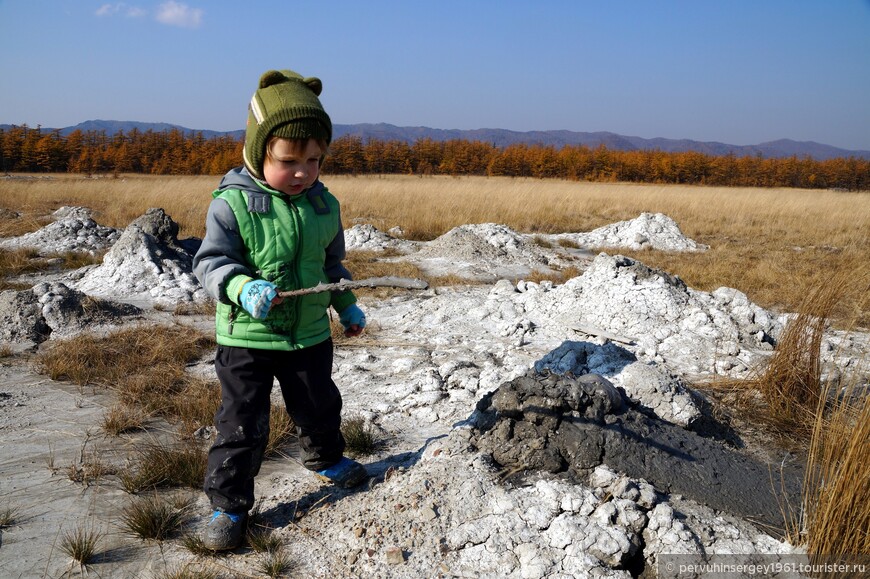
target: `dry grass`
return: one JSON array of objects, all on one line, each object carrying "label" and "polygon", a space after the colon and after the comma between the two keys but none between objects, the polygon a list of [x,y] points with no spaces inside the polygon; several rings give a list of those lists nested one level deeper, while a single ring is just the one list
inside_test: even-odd
[{"label": "dry grass", "polygon": [[0,213],[0,235],[5,236],[20,235],[40,228],[51,221],[45,217],[62,206],[83,206],[94,210],[93,219],[99,224],[116,228],[123,228],[150,208],[157,207],[165,209],[180,226],[186,237],[203,230],[206,211],[212,192],[220,180],[212,176],[182,176],[164,177],[145,175],[125,175],[118,179],[108,178],[89,179],[76,175],[59,174],[50,179],[28,180],[11,180],[3,182],[3,198],[0,202],[0,209],[9,209],[21,215],[17,218],[11,218]]},{"label": "dry grass", "polygon": [[283,541],[274,532],[274,528],[260,524],[255,524],[252,516],[249,523],[246,535],[247,543],[253,551],[260,553],[273,553],[281,551],[283,547]]},{"label": "dry grass", "polygon": [[165,414],[180,422],[180,432],[185,435],[190,435],[201,427],[213,424],[215,414],[221,402],[220,386],[216,379],[207,379],[186,374],[181,377],[181,386],[178,394],[170,397],[165,406]]},{"label": "dry grass", "polygon": [[187,364],[196,360],[215,347],[214,339],[198,330],[181,324],[170,326],[154,326],[126,328],[104,336],[83,334],[71,339],[57,342],[38,355],[41,370],[55,380],[68,380],[83,387],[88,385],[108,387],[116,391],[122,404],[138,407],[147,414],[160,415],[179,420],[204,419],[200,426],[210,423],[216,407],[211,397],[201,395],[208,389],[203,383],[185,372]]},{"label": "dry grass", "polygon": [[[83,334],[69,340],[57,342],[40,353],[38,358],[42,371],[55,379],[64,379],[80,385],[112,388],[118,395],[118,401],[104,413],[103,430],[114,435],[142,429],[152,417],[162,417],[176,423],[181,438],[189,438],[196,429],[212,424],[220,402],[220,388],[216,381],[195,376],[185,372],[186,366],[214,348],[214,339],[191,327],[179,324],[174,326],[145,326],[123,329],[105,336]],[[170,486],[199,488],[205,473],[207,450],[204,446],[186,441],[179,445],[168,445],[158,441],[139,444],[130,465],[118,475],[126,492],[136,493],[146,489]],[[266,451],[268,457],[280,455],[280,451],[295,434],[295,426],[282,406],[274,405],[270,413],[270,433]],[[105,465],[93,458],[71,466],[68,473],[71,479],[81,482],[95,482],[105,471]]]},{"label": "dry grass", "polygon": [[820,280],[798,309],[798,313],[789,323],[762,375],[755,380],[754,384],[763,395],[766,405],[766,415],[782,431],[799,433],[810,432],[822,392],[821,375],[821,343],[826,326],[833,312],[856,277],[864,284],[869,278],[870,268],[865,266],[862,272],[838,272],[824,281]]},{"label": "dry grass", "polygon": [[[865,384],[862,388],[854,381],[838,392],[830,388],[824,393],[813,426],[807,472],[804,484],[803,519],[799,528],[803,535],[791,538],[795,542],[805,543],[808,551],[818,562],[831,561],[861,561],[865,563],[870,555],[870,443],[870,401]],[[864,376],[868,369],[864,360]],[[832,400],[827,409],[824,402]]]},{"label": "dry grass", "polygon": [[0,510],[0,530],[16,525],[20,517],[20,513],[19,508],[7,505]]},{"label": "dry grass", "polygon": [[[206,546],[201,533],[195,531],[189,530],[184,532],[180,538],[181,545],[191,553],[199,557],[206,557],[215,555],[215,551],[211,550]],[[184,575],[181,577],[185,577],[188,575]]]},{"label": "dry grass", "polygon": [[814,289],[804,300],[786,329],[767,365],[754,377],[744,381],[733,380],[721,381],[716,387],[719,393],[729,390],[729,398],[744,415],[771,427],[781,443],[785,442],[807,457],[801,509],[797,513],[789,503],[782,507],[787,521],[789,539],[792,544],[805,545],[813,563],[866,562],[870,551],[870,442],[870,396],[867,360],[855,360],[849,365],[847,378],[834,378],[822,384],[821,349],[823,333],[830,316],[840,301],[851,292],[860,292],[853,300],[864,312],[870,297],[866,289],[870,280],[870,266],[865,265],[853,271],[839,271],[819,279]]},{"label": "dry grass", "polygon": [[217,571],[214,570],[201,568],[189,563],[182,565],[168,568],[155,574],[156,579],[218,579],[219,575]]},{"label": "dry grass", "polygon": [[128,533],[143,540],[152,540],[161,541],[171,538],[179,531],[189,515],[192,500],[178,501],[154,494],[133,499],[122,511],[121,518],[123,524]]},{"label": "dry grass", "polygon": [[23,273],[41,271],[44,267],[44,261],[35,249],[27,248],[25,249],[16,249],[12,250],[0,249],[0,276],[5,277],[9,277],[19,275]]},{"label": "dry grass", "polygon": [[[103,428],[107,433],[115,435],[142,428],[152,417],[161,417],[178,424],[180,435],[186,437],[202,426],[210,425],[219,404],[220,390],[216,384],[185,372],[186,365],[214,348],[213,338],[195,329],[180,324],[173,326],[146,326],[123,329],[105,336],[83,335],[53,344],[37,356],[43,372],[55,379],[69,380],[79,385],[110,388],[117,393],[118,400],[104,415]],[[113,469],[112,474],[118,473],[122,488],[131,494],[158,487],[175,486],[199,488],[204,477],[206,465],[206,449],[203,445],[187,440],[180,444],[173,445],[154,440],[139,443],[129,465],[123,469]],[[106,467],[97,455],[86,459],[83,451],[81,460],[69,468],[70,479],[85,483],[96,482],[106,471]]]},{"label": "dry grass", "polygon": [[67,468],[67,476],[70,481],[87,486],[93,485],[97,483],[106,475],[116,474],[117,470],[114,466],[104,460],[101,450],[95,448],[86,454],[83,450],[81,459],[77,462],[71,463]]},{"label": "dry grass", "polygon": [[80,572],[83,576],[87,574],[85,569],[90,562],[92,562],[97,552],[97,545],[102,539],[104,534],[94,528],[93,524],[89,522],[84,522],[73,530],[64,532],[60,542],[60,549],[70,557],[74,563],[78,563]]},{"label": "dry grass", "polygon": [[256,563],[255,567],[259,572],[268,577],[273,578],[284,577],[294,569],[294,565],[292,560],[287,554],[280,550],[276,551],[269,551],[260,559]]},{"label": "dry grass", "polygon": [[48,273],[65,269],[76,269],[101,262],[103,255],[94,255],[84,252],[75,252],[53,253],[42,255],[34,248],[21,248],[17,249],[0,249],[0,290],[11,290],[20,291],[30,289],[34,283],[18,282],[10,279],[20,275],[38,273]]},{"label": "dry grass", "polygon": [[204,445],[188,441],[179,444],[171,445],[155,441],[147,444],[140,442],[137,447],[132,464],[119,475],[123,489],[132,494],[163,487],[182,487],[199,489],[205,476],[207,461],[207,449]]},{"label": "dry grass", "polygon": [[115,403],[104,412],[102,428],[108,435],[117,436],[121,434],[143,429],[147,420],[147,416],[140,408],[122,403]]},{"label": "dry grass", "polygon": [[367,425],[364,418],[357,416],[353,416],[342,419],[341,431],[346,443],[347,451],[351,456],[362,456],[372,454],[376,448],[377,442],[375,435],[371,427]]},{"label": "dry grass", "polygon": [[813,428],[817,410],[822,394],[821,348],[823,335],[835,312],[845,299],[854,303],[859,310],[866,311],[870,285],[870,265],[865,264],[855,270],[827,272],[823,275],[816,275],[812,290],[803,299],[779,340],[772,355],[764,366],[756,369],[753,376],[747,379],[717,378],[705,385],[743,414],[769,428],[784,443],[797,448],[805,448]]}]

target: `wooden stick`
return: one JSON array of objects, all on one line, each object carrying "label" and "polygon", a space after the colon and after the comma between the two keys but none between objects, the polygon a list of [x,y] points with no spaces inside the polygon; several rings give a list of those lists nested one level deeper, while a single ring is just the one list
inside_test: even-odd
[{"label": "wooden stick", "polygon": [[347,290],[365,287],[389,287],[413,290],[423,290],[428,289],[429,284],[423,280],[417,279],[386,276],[388,277],[379,277],[360,280],[349,280],[342,278],[339,282],[325,284],[321,283],[314,287],[278,292],[278,297],[291,297],[324,292],[329,291],[338,291]]},{"label": "wooden stick", "polygon": [[600,337],[613,341],[630,345],[634,345],[637,341],[633,338],[620,336],[592,326],[575,324],[571,327],[574,331],[588,335]]}]

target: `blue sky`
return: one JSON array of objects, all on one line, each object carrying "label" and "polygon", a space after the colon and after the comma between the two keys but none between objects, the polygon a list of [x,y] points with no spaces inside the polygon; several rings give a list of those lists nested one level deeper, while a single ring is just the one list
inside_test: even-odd
[{"label": "blue sky", "polygon": [[504,128],[519,131],[541,130],[608,131],[631,136],[681,138],[745,145],[783,138],[824,143],[848,149],[870,150],[870,0],[534,0],[392,0],[253,0],[234,2],[211,0],[129,0],[123,3],[85,0],[0,0],[0,123],[63,127],[94,119],[167,122],[194,129],[231,130],[244,128],[247,103],[261,73],[272,68],[288,68],[323,79],[322,101],[336,124],[385,123],[446,129]]}]

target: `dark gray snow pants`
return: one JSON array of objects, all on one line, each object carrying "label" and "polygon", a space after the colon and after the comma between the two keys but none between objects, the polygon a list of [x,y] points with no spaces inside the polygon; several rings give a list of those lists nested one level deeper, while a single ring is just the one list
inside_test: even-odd
[{"label": "dark gray snow pants", "polygon": [[254,505],[254,480],[260,469],[269,434],[270,394],[276,377],[280,386],[286,408],[296,426],[303,464],[309,470],[320,470],[332,465],[342,457],[345,442],[340,430],[341,394],[332,379],[333,345],[331,339],[313,346],[295,351],[279,351],[219,346],[215,360],[215,368],[221,384],[222,401],[215,417],[217,436],[209,452],[204,488],[213,508],[234,513],[248,512]]}]

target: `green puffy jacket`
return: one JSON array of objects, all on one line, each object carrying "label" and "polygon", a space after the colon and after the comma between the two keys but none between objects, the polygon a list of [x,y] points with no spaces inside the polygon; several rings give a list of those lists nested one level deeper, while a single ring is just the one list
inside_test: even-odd
[{"label": "green puffy jacket", "polygon": [[295,350],[316,344],[330,337],[330,325],[327,310],[330,304],[339,312],[357,300],[351,292],[324,292],[289,298],[271,308],[265,320],[256,320],[237,304],[242,285],[252,279],[264,279],[273,283],[281,290],[300,289],[351,277],[341,263],[344,256],[344,238],[338,202],[319,181],[302,194],[292,197],[271,189],[252,179],[244,169],[235,169],[224,177],[209,208],[206,236],[194,259],[194,272],[205,289],[218,300],[216,319],[217,342],[222,345],[279,350]]}]

